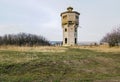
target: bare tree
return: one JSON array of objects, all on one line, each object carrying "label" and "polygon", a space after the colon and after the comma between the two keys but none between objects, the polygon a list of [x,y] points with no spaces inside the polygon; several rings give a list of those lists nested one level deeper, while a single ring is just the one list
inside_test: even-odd
[{"label": "bare tree", "polygon": [[14,35],[16,34],[8,34],[7,36],[7,34],[3,36],[0,36],[0,45],[12,45],[25,46],[32,46],[36,45],[34,46],[43,45],[50,45],[49,41],[45,38],[42,36],[35,35],[33,34],[20,33],[18,34]]},{"label": "bare tree", "polygon": [[110,48],[111,47],[115,46],[119,46],[120,42],[120,27],[116,29],[111,30],[113,31],[109,33],[108,33],[102,38],[101,42],[105,42],[109,43]]}]

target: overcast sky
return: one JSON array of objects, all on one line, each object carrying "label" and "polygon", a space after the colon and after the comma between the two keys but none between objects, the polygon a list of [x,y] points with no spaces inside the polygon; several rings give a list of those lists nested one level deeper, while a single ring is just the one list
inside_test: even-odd
[{"label": "overcast sky", "polygon": [[120,26],[120,0],[0,0],[0,35],[16,33],[23,32],[35,34],[39,35],[43,35],[45,37],[49,40],[53,41],[57,41],[62,40],[62,33],[61,20],[60,13],[66,11],[66,8],[70,6],[72,6],[73,7],[75,11],[77,11],[81,13],[79,21],[80,22],[80,26],[78,29],[78,40],[81,41],[99,41],[105,34],[109,32],[114,28],[118,26]]}]

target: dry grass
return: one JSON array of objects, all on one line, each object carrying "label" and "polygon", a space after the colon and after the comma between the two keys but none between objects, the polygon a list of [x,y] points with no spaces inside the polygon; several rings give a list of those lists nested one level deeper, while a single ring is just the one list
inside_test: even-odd
[{"label": "dry grass", "polygon": [[15,46],[0,46],[0,50],[5,50],[14,51],[27,52],[64,52],[68,49],[64,47],[54,46],[37,46],[31,47],[21,46],[23,47]]},{"label": "dry grass", "polygon": [[92,46],[77,46],[79,47],[74,47],[72,48],[77,48],[84,49],[93,50],[99,52],[120,52],[120,47],[113,47],[109,48],[111,47],[107,47],[95,46],[90,47]]},{"label": "dry grass", "polygon": [[[120,57],[119,50],[120,48],[116,48],[88,47],[79,46],[77,47],[58,47],[50,46],[30,47],[26,47],[6,46],[1,46],[0,49],[0,81],[3,82],[112,82],[117,81],[115,82],[120,82]],[[107,53],[108,52],[113,52],[111,53]],[[107,52],[106,53],[102,53],[105,52]]]},{"label": "dry grass", "polygon": [[[0,50],[16,51],[25,52],[65,52],[65,51],[69,49],[67,47],[55,46],[36,46],[32,47],[22,46],[23,47],[15,46],[0,46]],[[70,47],[73,48],[86,49],[95,51],[100,52],[120,52],[120,47],[110,47],[112,48],[108,47],[96,46],[78,46],[74,47]]]}]

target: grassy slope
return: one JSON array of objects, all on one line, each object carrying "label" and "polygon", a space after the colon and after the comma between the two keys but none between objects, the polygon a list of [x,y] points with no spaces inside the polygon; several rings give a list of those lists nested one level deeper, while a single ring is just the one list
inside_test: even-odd
[{"label": "grassy slope", "polygon": [[52,82],[50,81],[57,82],[61,81],[64,82],[84,82],[103,81],[120,81],[120,53],[111,53],[97,52],[90,50],[74,48],[69,48],[65,51],[67,52],[31,52],[27,51],[27,52],[14,51],[0,50],[0,81],[7,82],[30,82],[32,81],[37,82]]}]

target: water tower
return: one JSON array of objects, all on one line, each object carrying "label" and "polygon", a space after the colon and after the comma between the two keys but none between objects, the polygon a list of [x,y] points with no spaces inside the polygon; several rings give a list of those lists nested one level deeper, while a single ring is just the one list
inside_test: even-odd
[{"label": "water tower", "polygon": [[79,23],[79,17],[80,13],[75,11],[74,12],[72,7],[68,7],[67,10],[67,11],[61,13],[62,26],[63,32],[63,46],[72,46],[77,45],[77,41],[78,37],[77,39],[77,34]]}]

